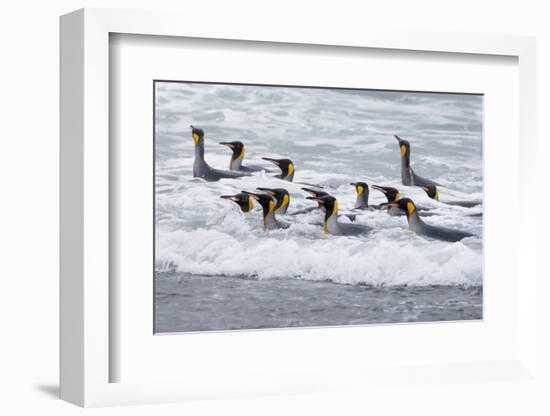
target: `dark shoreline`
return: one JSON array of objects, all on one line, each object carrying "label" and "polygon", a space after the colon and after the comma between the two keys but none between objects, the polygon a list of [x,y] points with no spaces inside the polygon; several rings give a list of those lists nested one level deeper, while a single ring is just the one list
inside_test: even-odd
[{"label": "dark shoreline", "polygon": [[155,275],[155,333],[166,333],[278,328],[378,324],[387,323],[477,320],[482,319],[482,303],[483,295],[481,287],[440,286],[397,286],[379,287],[364,285],[346,285],[323,281],[310,281],[295,279],[278,279],[260,280],[238,277],[193,275],[178,273],[157,273]]}]

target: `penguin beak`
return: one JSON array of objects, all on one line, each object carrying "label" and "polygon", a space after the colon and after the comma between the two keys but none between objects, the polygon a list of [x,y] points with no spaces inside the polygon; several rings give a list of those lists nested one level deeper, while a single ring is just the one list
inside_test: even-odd
[{"label": "penguin beak", "polygon": [[400,136],[394,135],[395,138],[400,144],[401,140],[399,137]]},{"label": "penguin beak", "polygon": [[234,147],[234,145],[230,143],[226,142],[219,142],[220,145],[224,145],[230,148],[231,149],[235,148]]},{"label": "penguin beak", "polygon": [[423,186],[420,187],[426,192],[430,191],[429,190],[427,187]]},{"label": "penguin beak", "polygon": [[264,192],[269,195],[271,196],[275,196],[275,193],[270,189],[266,188],[262,188],[258,187],[259,188],[255,188],[258,190]]},{"label": "penguin beak", "polygon": [[371,185],[372,188],[381,192],[385,194],[387,194],[387,192],[384,188],[377,185]]},{"label": "penguin beak", "polygon": [[280,165],[279,161],[278,161],[274,159],[263,157],[262,158],[262,159],[268,161],[277,165],[278,166]]},{"label": "penguin beak", "polygon": [[316,194],[317,193],[313,190],[308,188],[302,188],[300,189],[308,193],[312,196],[315,196]]},{"label": "penguin beak", "polygon": [[351,186],[355,186],[358,184],[356,183],[350,183]]},{"label": "penguin beak", "polygon": [[310,197],[306,197],[306,199],[311,200],[313,200],[321,204],[324,204],[324,201],[321,199],[317,197],[313,196],[308,196]]},{"label": "penguin beak", "polygon": [[394,202],[390,202],[390,203],[381,204],[381,205],[391,207],[398,207],[399,209],[399,204],[398,204]]},{"label": "penguin beak", "polygon": [[223,195],[219,197],[225,199],[230,200],[237,203],[239,202],[239,198],[237,196],[229,195]]}]

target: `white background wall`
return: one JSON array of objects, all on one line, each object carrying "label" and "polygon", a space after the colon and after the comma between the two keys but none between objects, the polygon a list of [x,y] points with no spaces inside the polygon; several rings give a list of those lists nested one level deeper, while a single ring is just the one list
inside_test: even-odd
[{"label": "white background wall", "polygon": [[[282,30],[288,25],[299,25],[306,30],[309,24],[366,26],[372,24],[443,30],[536,35],[538,43],[538,129],[540,137],[548,138],[550,130],[547,123],[550,116],[550,15],[545,1],[465,0],[443,1],[439,0],[299,1],[222,1],[114,0],[110,1],[90,0],[86,2],[63,0],[13,0],[3,2],[0,12],[0,196],[0,310],[1,314],[0,371],[0,412],[7,415],[28,413],[63,414],[80,413],[80,409],[56,400],[58,369],[58,24],[58,16],[83,6],[184,11],[192,19],[199,19],[208,25],[210,13],[223,13],[230,20],[232,14],[263,15],[280,22]],[[388,387],[387,394],[372,397],[367,392],[361,397],[341,393],[318,396],[271,398],[95,410],[99,414],[240,414],[388,414],[447,414],[550,414],[545,392],[501,384],[474,388],[464,385],[433,386],[396,392],[398,387]],[[550,176],[540,168],[539,176],[542,211],[550,212],[547,182]],[[543,322],[539,322],[544,343],[541,353],[541,365],[548,369],[548,314]],[[542,141],[539,151],[541,165],[550,150],[548,140]],[[538,292],[549,293],[550,285],[545,283]],[[540,312],[547,312],[549,308],[542,303]],[[540,224],[548,234],[546,221]]]}]

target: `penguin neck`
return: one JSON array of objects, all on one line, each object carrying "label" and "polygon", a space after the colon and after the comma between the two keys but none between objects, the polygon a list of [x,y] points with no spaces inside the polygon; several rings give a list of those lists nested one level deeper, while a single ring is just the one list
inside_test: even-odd
[{"label": "penguin neck", "polygon": [[233,154],[230,163],[230,170],[240,170],[242,166],[242,160],[243,162],[245,152],[243,146],[241,153],[238,155]]},{"label": "penguin neck", "polygon": [[205,150],[204,149],[204,143],[203,141],[199,141],[196,145],[195,143],[195,163],[200,162],[206,163],[204,157]]},{"label": "penguin neck", "polygon": [[407,168],[407,169],[410,168],[410,151],[406,151],[405,155],[401,157],[401,167],[402,169]]},{"label": "penguin neck", "polygon": [[288,171],[281,173],[280,178],[281,179],[289,181],[293,181],[294,172],[292,170],[292,173],[288,173]]},{"label": "penguin neck", "polygon": [[273,209],[269,209],[268,207],[264,207],[263,209],[264,223],[264,230],[269,230],[278,228],[277,223],[277,221],[275,217],[275,210]]},{"label": "penguin neck", "polygon": [[417,211],[416,209],[411,213],[407,213],[407,218],[409,226],[409,229],[416,231],[420,229],[424,224],[420,217],[419,216]]},{"label": "penguin neck", "polygon": [[330,214],[328,211],[326,211],[324,225],[323,229],[324,229],[325,234],[331,234],[335,235],[339,234],[339,228],[340,230],[339,224],[337,220],[338,212],[338,206],[336,205]]},{"label": "penguin neck", "polygon": [[407,152],[401,159],[401,171],[402,183],[405,185],[412,185],[412,175],[410,167],[410,159],[409,152]]},{"label": "penguin neck", "polygon": [[277,208],[276,211],[281,214],[285,214],[287,211],[289,204],[289,198],[287,194],[283,195],[282,200],[280,204]]},{"label": "penguin neck", "polygon": [[204,144],[201,140],[199,143],[195,144],[195,157],[193,165],[193,177],[203,177],[204,173],[209,167],[204,158]]},{"label": "penguin neck", "polygon": [[355,208],[368,208],[369,204],[368,203],[368,193],[364,191],[360,194],[357,195],[356,204],[355,203]]}]

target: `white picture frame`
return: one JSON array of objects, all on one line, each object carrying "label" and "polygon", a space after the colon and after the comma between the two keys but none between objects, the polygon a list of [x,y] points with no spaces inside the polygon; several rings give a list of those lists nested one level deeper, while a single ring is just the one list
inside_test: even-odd
[{"label": "white picture frame", "polygon": [[[110,172],[113,168],[109,155],[109,37],[112,33],[272,42],[286,44],[331,45],[335,47],[347,47],[511,56],[518,58],[519,74],[519,207],[518,271],[522,272],[517,293],[518,345],[508,359],[457,364],[451,362],[443,363],[436,369],[443,377],[481,382],[473,373],[479,370],[507,380],[522,380],[536,376],[536,282],[536,218],[531,209],[536,194],[531,177],[535,177],[536,141],[535,121],[535,43],[533,38],[501,35],[356,30],[307,30],[292,27],[282,30],[275,24],[267,23],[242,30],[243,25],[222,20],[206,27],[199,22],[175,14],[95,9],[82,9],[61,18],[61,354],[61,398],[81,406],[97,406],[190,400],[195,398],[236,397],[270,394],[317,392],[342,389],[342,379],[357,385],[372,385],[396,377],[407,378],[397,369],[381,368],[364,372],[347,368],[330,369],[330,377],[319,378],[318,373],[302,374],[282,373],[254,380],[239,379],[237,374],[221,373],[216,379],[195,377],[176,381],[111,382],[110,364],[118,359],[110,348],[110,312],[113,308],[109,276],[114,263],[109,251],[110,231]],[[420,379],[433,377],[434,368],[420,363],[415,378]]]}]

